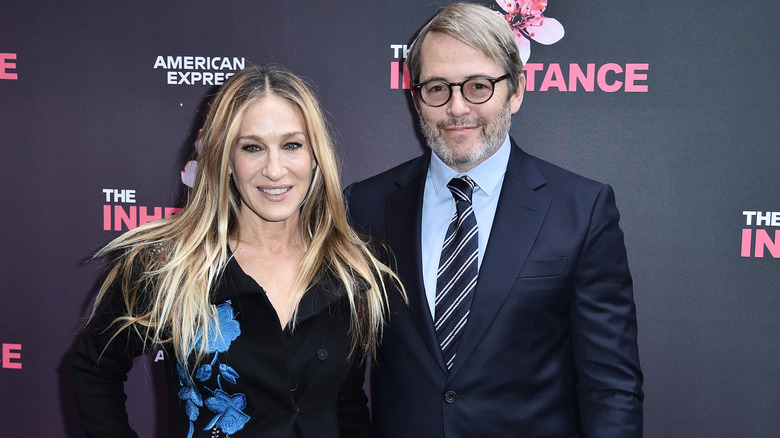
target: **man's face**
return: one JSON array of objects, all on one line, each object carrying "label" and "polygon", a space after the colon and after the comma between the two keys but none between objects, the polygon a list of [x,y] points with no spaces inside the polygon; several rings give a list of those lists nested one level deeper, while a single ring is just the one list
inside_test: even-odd
[{"label": "man's face", "polygon": [[[481,104],[472,104],[464,99],[460,87],[454,87],[449,101],[441,107],[430,107],[415,97],[415,105],[419,113],[421,129],[430,148],[447,164],[460,172],[466,172],[494,154],[503,142],[509,130],[512,114],[516,113],[521,105],[526,78],[521,75],[517,90],[514,94],[510,94],[509,79],[496,83],[494,93],[490,100]],[[451,83],[461,82],[474,77],[487,77],[496,78],[508,73],[485,54],[445,34],[433,32],[426,36],[421,51],[421,69],[419,82],[423,83],[432,79],[442,80]]]}]

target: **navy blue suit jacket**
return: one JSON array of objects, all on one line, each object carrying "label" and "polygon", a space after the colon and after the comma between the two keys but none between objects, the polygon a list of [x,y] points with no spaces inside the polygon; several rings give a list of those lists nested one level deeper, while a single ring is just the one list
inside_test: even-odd
[{"label": "navy blue suit jacket", "polygon": [[483,259],[469,317],[459,345],[457,359],[449,373],[444,364],[423,287],[420,244],[422,200],[430,152],[376,176],[347,187],[346,194],[350,216],[357,229],[383,239],[395,253],[398,273],[407,289],[409,306],[396,296],[391,301],[391,320],[372,371],[374,424],[379,437],[470,437],[587,438],[640,437],[642,433],[642,381],[636,339],[637,329],[631,279],[619,217],[611,187],[577,175],[525,153],[512,140],[512,148],[489,241]]}]

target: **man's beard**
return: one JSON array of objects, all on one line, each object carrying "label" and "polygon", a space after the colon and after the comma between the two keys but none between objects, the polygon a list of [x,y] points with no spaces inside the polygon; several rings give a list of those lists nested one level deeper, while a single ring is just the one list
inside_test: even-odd
[{"label": "man's beard", "polygon": [[[511,115],[509,102],[507,102],[501,111],[495,118],[494,122],[491,126],[486,119],[453,118],[446,121],[437,122],[435,126],[429,122],[420,113],[420,127],[429,147],[447,165],[454,168],[467,168],[483,161],[497,151],[504,142],[511,125]],[[470,150],[466,150],[456,147],[449,147],[441,134],[441,130],[455,126],[473,127],[482,126],[481,141]],[[461,152],[457,156],[456,151]]]}]

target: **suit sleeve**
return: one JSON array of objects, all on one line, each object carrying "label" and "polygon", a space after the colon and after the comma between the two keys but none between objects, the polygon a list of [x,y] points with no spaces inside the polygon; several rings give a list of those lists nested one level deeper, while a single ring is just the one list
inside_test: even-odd
[{"label": "suit sleeve", "polygon": [[611,187],[605,185],[598,194],[592,210],[589,227],[575,277],[575,293],[571,308],[573,351],[577,371],[581,426],[584,438],[642,437],[642,380],[637,347],[637,325],[632,283],[622,231],[619,227],[619,215]]},{"label": "suit sleeve", "polygon": [[134,334],[133,330],[124,330],[113,337],[117,330],[112,324],[117,315],[126,313],[117,283],[115,283],[101,307],[82,333],[71,358],[72,374],[77,410],[87,437],[138,437],[130,427],[125,405],[126,397],[124,386],[129,371],[132,367],[133,358],[143,353],[143,344]]}]

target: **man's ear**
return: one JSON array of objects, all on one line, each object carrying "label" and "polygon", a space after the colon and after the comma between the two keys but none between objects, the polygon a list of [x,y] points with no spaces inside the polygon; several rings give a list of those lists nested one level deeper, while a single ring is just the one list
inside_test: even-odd
[{"label": "man's ear", "polygon": [[415,92],[415,88],[411,86],[410,91],[410,92],[415,109],[417,112],[419,116],[420,113],[420,105]]},{"label": "man's ear", "polygon": [[513,114],[517,113],[522,103],[526,84],[526,76],[522,73],[518,76],[518,81],[516,91],[510,97],[510,105],[511,113]]}]

